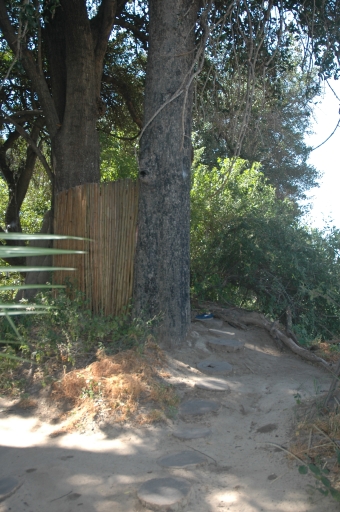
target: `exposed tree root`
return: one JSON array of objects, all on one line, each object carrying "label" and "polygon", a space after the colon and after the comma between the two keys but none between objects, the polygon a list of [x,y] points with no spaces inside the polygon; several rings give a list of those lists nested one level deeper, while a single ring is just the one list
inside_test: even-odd
[{"label": "exposed tree root", "polygon": [[266,329],[282,349],[282,345],[287,347],[294,353],[306,360],[311,362],[318,363],[333,374],[332,365],[308,350],[305,349],[298,345],[293,339],[289,337],[280,330],[278,326],[278,322],[272,322],[266,319],[264,315],[256,312],[250,312],[237,308],[223,308],[209,302],[201,303],[200,306],[208,310],[217,317],[227,322],[232,326],[237,328],[246,329],[248,325],[254,325]]}]

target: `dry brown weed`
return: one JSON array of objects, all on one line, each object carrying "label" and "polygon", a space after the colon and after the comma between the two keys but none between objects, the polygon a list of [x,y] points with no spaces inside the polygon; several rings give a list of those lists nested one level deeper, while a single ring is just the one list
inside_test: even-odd
[{"label": "dry brown weed", "polygon": [[35,400],[29,397],[24,397],[20,399],[21,400],[17,403],[17,407],[21,408],[22,409],[27,409],[34,408],[38,406],[38,402]]},{"label": "dry brown weed", "polygon": [[340,427],[340,410],[328,410],[322,407],[322,399],[319,397],[318,399],[301,404],[297,409],[297,419],[289,447],[289,451],[295,456],[302,460],[306,465],[311,463],[323,469],[326,468],[331,472],[328,477],[335,489],[340,489],[340,486],[338,457],[340,446],[338,442]]},{"label": "dry brown weed", "polygon": [[[109,357],[100,351],[97,355],[97,360],[86,368],[69,371],[59,382],[54,384],[52,394],[55,400],[72,403],[73,411],[77,411],[77,417],[72,417],[72,424],[68,423],[68,431],[81,423],[81,419],[90,415],[94,418],[104,412],[116,421],[123,421],[134,418],[140,424],[150,423],[164,419],[164,411],[168,408],[175,408],[178,404],[178,398],[173,388],[163,382],[164,376],[165,356],[161,350],[156,344],[149,341],[142,352],[137,350],[128,350]],[[153,402],[154,410],[137,416],[140,403]]]}]

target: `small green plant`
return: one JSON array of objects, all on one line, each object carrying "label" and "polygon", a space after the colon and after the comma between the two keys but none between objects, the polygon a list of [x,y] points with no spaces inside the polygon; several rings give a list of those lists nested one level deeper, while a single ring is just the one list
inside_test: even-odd
[{"label": "small green plant", "polygon": [[301,397],[300,393],[297,393],[293,395],[297,405],[300,405],[302,401],[302,397]]},{"label": "small green plant", "polygon": [[[0,347],[0,357],[1,367],[0,390],[8,392],[19,391],[24,385],[24,379],[14,377],[21,364],[27,362],[32,366],[35,362],[40,362],[49,351],[49,346],[41,347],[38,342],[34,347],[30,339],[30,331],[27,327],[27,319],[42,315],[48,315],[55,306],[44,303],[29,304],[24,300],[15,303],[15,295],[19,290],[38,289],[44,290],[53,288],[64,289],[65,285],[53,285],[49,284],[37,285],[26,285],[19,276],[22,272],[66,270],[76,270],[72,268],[36,266],[32,267],[21,265],[8,265],[0,266],[0,272],[4,277],[5,283],[0,288]],[[80,237],[68,237],[57,235],[31,235],[20,233],[0,233],[0,259],[25,258],[29,256],[38,256],[62,254],[84,253],[84,251],[67,250],[30,246],[24,244],[33,240],[43,240],[78,239]],[[5,245],[4,241],[14,241],[20,241],[22,245]],[[19,318],[26,319],[26,322],[19,322]],[[24,359],[26,355],[30,359]]]},{"label": "small green plant", "polygon": [[[89,309],[83,294],[72,285],[68,285],[68,288],[59,290],[57,296],[51,291],[43,291],[36,296],[36,305],[45,307],[46,312],[43,316],[31,315],[23,315],[14,322],[10,316],[16,334],[5,318],[0,319],[0,339],[16,342],[2,351],[10,357],[13,368],[9,373],[9,363],[5,363],[6,369],[0,382],[0,390],[5,392],[11,388],[5,383],[5,378],[9,383],[16,382],[12,375],[22,375],[23,363],[35,364],[39,369],[41,385],[49,383],[58,372],[68,371],[74,366],[78,368],[85,366],[97,358],[97,353],[105,354],[109,356],[132,348],[143,356],[146,342],[151,339],[151,330],[153,322],[144,322],[137,318],[132,318],[128,312],[118,317],[112,317],[94,314]],[[94,386],[86,386],[83,394],[91,395]]]},{"label": "small green plant", "polygon": [[[23,302],[19,303],[15,302],[6,302],[2,301],[0,304],[0,315],[6,318],[15,336],[15,340],[8,337],[4,340],[0,340],[1,344],[23,344],[23,338],[10,316],[22,316],[47,314],[50,308],[43,304],[39,304],[29,305]],[[0,258],[8,259],[18,257],[53,255],[61,254],[84,253],[84,251],[78,251],[38,247],[34,247],[26,245],[20,246],[3,245],[0,245]],[[79,237],[70,237],[58,235],[33,235],[18,233],[1,233],[0,237],[3,241],[10,240],[25,242],[35,240],[42,240],[79,239]],[[15,292],[20,290],[37,289],[65,288],[65,285],[38,284],[30,285],[12,282],[12,283],[0,286],[0,294],[4,292]],[[38,267],[18,266],[8,265],[10,266],[0,267],[0,272],[4,272],[7,276],[11,271],[15,273],[24,272],[50,270],[63,270],[59,267]],[[0,358],[16,358],[16,355],[10,354],[5,349],[0,352]],[[76,269],[67,269],[71,271]]]},{"label": "small green plant", "polygon": [[15,378],[15,373],[21,362],[17,360],[15,349],[10,345],[6,345],[2,352],[6,357],[0,358],[0,389],[8,393],[14,394],[19,393],[23,386],[23,381]]},{"label": "small green plant", "polygon": [[[325,496],[330,494],[336,501],[340,501],[340,491],[334,488],[331,482],[327,476],[331,472],[326,468],[322,468],[319,464],[309,463],[304,465],[300,465],[298,468],[300,474],[305,475],[310,472],[320,485],[317,488],[318,491]],[[337,461],[340,465],[340,451],[337,449]]]},{"label": "small green plant", "polygon": [[89,398],[93,400],[97,399],[101,397],[101,382],[96,382],[91,378],[86,380],[86,384],[87,385],[82,388],[81,399]]},{"label": "small green plant", "polygon": [[313,383],[314,387],[315,395],[319,395],[321,392],[321,386],[319,380],[316,378],[314,378]]}]

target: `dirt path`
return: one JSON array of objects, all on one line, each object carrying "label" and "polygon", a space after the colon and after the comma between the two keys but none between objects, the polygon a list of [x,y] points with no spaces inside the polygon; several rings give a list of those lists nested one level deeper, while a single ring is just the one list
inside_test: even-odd
[{"label": "dirt path", "polygon": [[[176,419],[164,425],[140,428],[102,425],[100,429],[53,438],[49,436],[57,426],[19,410],[6,400],[0,401],[0,497],[2,478],[14,477],[8,488],[16,481],[20,487],[9,497],[0,503],[0,512],[72,512],[78,510],[84,512],[127,512],[148,510],[139,499],[141,485],[150,479],[177,477],[188,483],[189,495],[177,509],[187,512],[216,512],[229,510],[235,512],[271,512],[338,511],[339,505],[311,488],[315,482],[311,477],[299,475],[296,462],[289,462],[282,451],[273,445],[287,446],[294,413],[295,394],[307,399],[329,388],[330,376],[321,369],[308,364],[288,352],[280,353],[267,333],[256,328],[241,332],[215,319],[207,323],[194,323],[186,347],[182,350],[168,355],[170,382],[176,386],[183,402]],[[242,350],[222,355],[206,347],[209,338],[221,339],[209,328],[226,331],[223,339],[238,340],[246,344]],[[197,363],[209,361],[212,368],[223,359],[232,365],[232,371],[226,375],[209,376],[197,369]],[[189,416],[191,400],[206,400],[215,402],[216,411],[201,415]],[[159,458],[185,451],[190,452],[179,457],[193,463],[182,467],[167,467],[171,462]],[[222,388],[227,384],[228,390],[216,391],[201,389],[197,386],[203,385],[217,378]],[[173,434],[185,436],[202,427],[207,431],[207,436],[194,439],[180,439]],[[204,460],[194,462],[190,459],[196,456]]]}]

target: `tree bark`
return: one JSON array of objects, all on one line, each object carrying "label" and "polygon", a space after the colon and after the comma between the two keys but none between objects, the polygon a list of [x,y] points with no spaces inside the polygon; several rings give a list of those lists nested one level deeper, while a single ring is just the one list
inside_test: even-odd
[{"label": "tree bark", "polygon": [[199,1],[149,0],[150,28],[144,111],[144,125],[140,145],[139,180],[140,184],[137,251],[136,255],[134,297],[136,314],[148,319],[161,315],[160,341],[167,346],[179,346],[186,336],[190,323],[189,269],[190,209],[190,194],[192,91],[191,83],[195,61],[195,26]]},{"label": "tree bark", "polygon": [[56,10],[54,18],[46,25],[46,36],[51,74],[52,93],[60,122],[59,129],[51,139],[53,160],[53,166],[55,170],[55,193],[89,182],[99,182],[100,178],[99,157],[99,141],[96,129],[96,123],[100,113],[100,77],[96,76],[96,67],[94,42],[86,10],[85,3],[78,0],[61,1],[61,8]]}]

